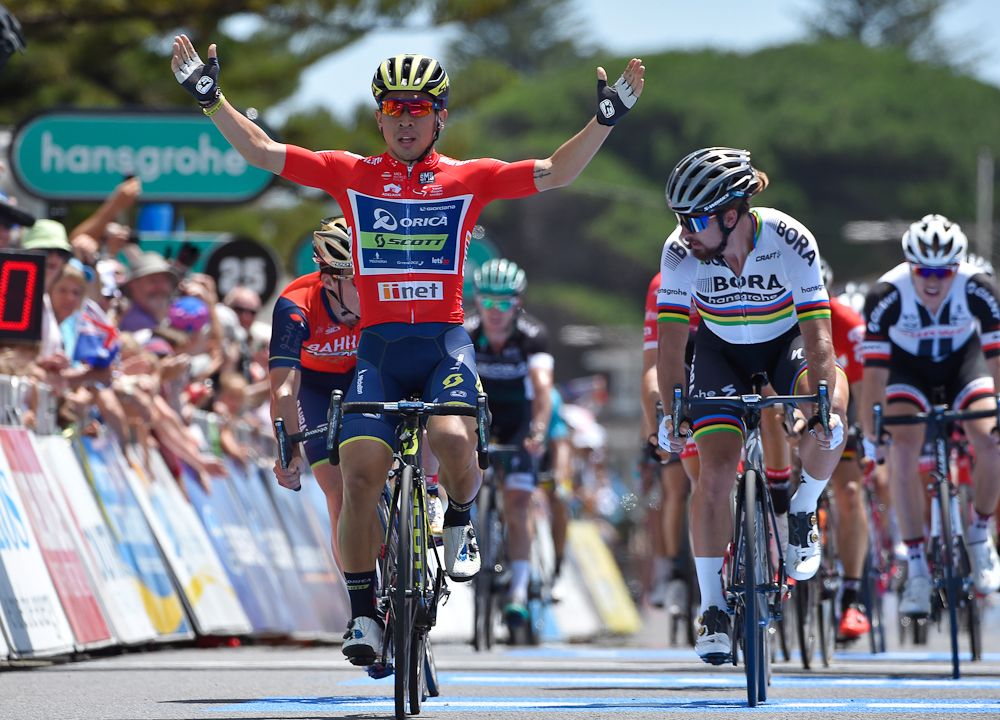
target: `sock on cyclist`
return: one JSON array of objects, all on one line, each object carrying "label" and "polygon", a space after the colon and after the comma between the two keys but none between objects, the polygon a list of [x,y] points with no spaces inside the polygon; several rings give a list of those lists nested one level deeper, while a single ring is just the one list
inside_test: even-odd
[{"label": "sock on cyclist", "polygon": [[510,599],[512,603],[526,605],[528,597],[528,589],[530,578],[530,560],[512,560],[510,564],[511,566]]},{"label": "sock on cyclist", "polygon": [[727,606],[720,577],[723,564],[723,557],[695,557],[695,563],[701,597],[700,613],[704,614],[710,606],[715,606],[725,610]]},{"label": "sock on cyclist", "polygon": [[766,468],[765,473],[772,502],[775,514],[780,515],[788,512],[791,497],[790,488],[791,467],[787,466],[783,468]]},{"label": "sock on cyclist", "polygon": [[476,498],[475,496],[466,503],[459,503],[454,500],[450,500],[448,508],[445,513],[443,526],[446,527],[466,526],[470,521],[471,517],[471,509],[475,503]]},{"label": "sock on cyclist", "polygon": [[819,500],[830,478],[818,479],[812,476],[803,469],[799,485],[790,502],[789,513],[815,513]]},{"label": "sock on cyclist", "polygon": [[911,577],[919,575],[924,576],[929,576],[929,568],[925,552],[925,539],[922,535],[921,537],[903,540],[907,548],[908,570],[908,575]]},{"label": "sock on cyclist", "polygon": [[989,539],[989,523],[991,516],[990,514],[982,515],[978,511],[974,511],[974,519],[970,524],[967,531],[967,540],[969,544],[976,544],[984,542]]},{"label": "sock on cyclist", "polygon": [[860,598],[861,578],[852,578],[844,577],[842,585],[841,607],[844,612],[852,605],[860,602]]},{"label": "sock on cyclist", "polygon": [[349,595],[352,617],[366,616],[377,619],[375,587],[376,583],[376,571],[356,573],[344,572],[345,581]]}]

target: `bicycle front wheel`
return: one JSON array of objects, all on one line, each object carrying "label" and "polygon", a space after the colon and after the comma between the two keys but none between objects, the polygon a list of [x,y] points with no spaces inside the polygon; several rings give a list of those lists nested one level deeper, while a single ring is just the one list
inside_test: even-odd
[{"label": "bicycle front wheel", "polygon": [[412,498],[413,468],[404,464],[397,478],[396,496],[398,517],[396,575],[392,596],[395,689],[395,717],[399,720],[405,720],[408,697],[410,649],[414,626],[414,612],[416,605],[413,589],[414,566],[413,545],[413,502]]},{"label": "bicycle front wheel", "polygon": [[748,704],[751,708],[758,704],[761,677],[761,669],[760,606],[757,600],[757,583],[761,580],[756,577],[757,564],[757,476],[755,471],[749,469],[743,476],[743,496],[741,526],[742,536],[741,540],[742,556],[740,563],[743,573],[743,620],[742,645]]},{"label": "bicycle front wheel", "polygon": [[957,608],[960,590],[959,586],[963,581],[956,571],[955,552],[951,519],[951,484],[946,476],[939,481],[937,501],[940,517],[940,541],[938,545],[940,563],[943,567],[943,578],[948,615],[953,679],[960,679],[960,669],[958,637],[959,633]]}]

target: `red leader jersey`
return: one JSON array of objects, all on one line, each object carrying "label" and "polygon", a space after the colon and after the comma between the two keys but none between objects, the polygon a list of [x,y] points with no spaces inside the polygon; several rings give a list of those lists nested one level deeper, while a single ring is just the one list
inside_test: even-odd
[{"label": "red leader jersey", "polygon": [[[657,272],[653,277],[647,289],[643,329],[643,350],[656,349],[658,345],[658,317],[657,296],[661,283],[661,273]],[[702,316],[692,306],[689,312],[689,328],[692,332],[697,330]]]},{"label": "red leader jersey", "polygon": [[355,282],[360,298],[361,328],[388,322],[461,324],[463,320],[462,293],[465,257],[472,230],[483,208],[491,201],[527,196],[537,192],[534,179],[534,160],[508,163],[493,159],[454,160],[432,150],[424,159],[411,166],[396,160],[388,152],[367,158],[344,151],[314,152],[288,144],[282,176],[299,184],[323,189],[337,201],[350,226],[355,269]]}]

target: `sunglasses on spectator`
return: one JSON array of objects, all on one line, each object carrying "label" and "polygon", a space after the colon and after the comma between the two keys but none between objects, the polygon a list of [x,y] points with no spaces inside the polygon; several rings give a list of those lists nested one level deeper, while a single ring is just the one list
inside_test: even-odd
[{"label": "sunglasses on spectator", "polygon": [[407,99],[385,98],[381,104],[381,110],[383,114],[392,117],[399,117],[405,109],[410,116],[415,118],[424,117],[436,110],[441,109],[439,104],[434,101],[426,99]]},{"label": "sunglasses on spectator", "polygon": [[955,266],[939,267],[913,266],[913,273],[919,277],[926,279],[929,278],[946,279],[951,277],[955,274],[956,270]]},{"label": "sunglasses on spectator", "polygon": [[256,315],[258,311],[256,308],[254,308],[243,306],[235,306],[229,306],[235,313],[240,314],[244,314],[246,313]]},{"label": "sunglasses on spectator", "polygon": [[675,213],[678,223],[684,228],[693,233],[701,232],[709,226],[713,214],[686,215]]},{"label": "sunglasses on spectator", "polygon": [[517,300],[512,298],[498,299],[500,298],[481,297],[480,302],[483,308],[487,310],[497,310],[501,312],[505,312],[510,310],[516,305]]}]

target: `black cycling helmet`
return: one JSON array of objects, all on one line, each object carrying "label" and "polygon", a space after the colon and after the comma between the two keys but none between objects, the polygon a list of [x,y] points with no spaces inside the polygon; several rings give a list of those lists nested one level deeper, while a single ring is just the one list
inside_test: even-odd
[{"label": "black cycling helmet", "polygon": [[410,91],[427,93],[440,103],[441,108],[447,107],[449,88],[448,75],[438,61],[430,57],[417,54],[400,54],[383,61],[376,70],[372,82],[372,93],[376,102],[380,105],[384,96],[391,91]]}]

